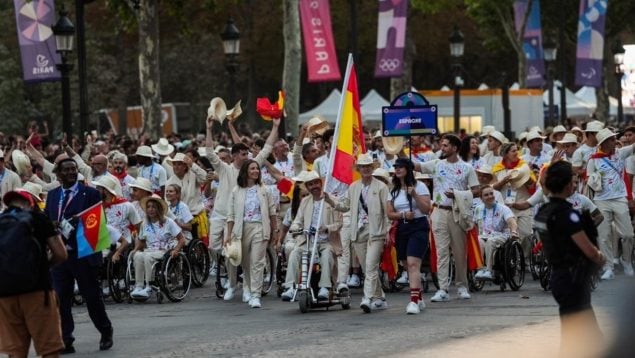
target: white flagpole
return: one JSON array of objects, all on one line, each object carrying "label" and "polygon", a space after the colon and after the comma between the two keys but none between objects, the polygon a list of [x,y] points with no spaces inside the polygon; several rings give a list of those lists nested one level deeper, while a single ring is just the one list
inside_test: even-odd
[{"label": "white flagpole", "polygon": [[[341,129],[340,127],[342,118],[342,111],[343,109],[350,77],[350,73],[353,65],[353,57],[351,53],[349,53],[343,86],[339,105],[338,116],[336,123],[333,140],[329,154],[329,174],[326,176],[323,188],[324,193],[329,182],[332,177],[336,147],[339,140]],[[308,278],[306,284],[308,289],[310,289],[310,285],[312,273],[312,266],[315,259],[318,237],[319,229],[321,226],[325,200],[323,199],[320,204],[318,220],[311,252],[311,259],[309,262]]]}]

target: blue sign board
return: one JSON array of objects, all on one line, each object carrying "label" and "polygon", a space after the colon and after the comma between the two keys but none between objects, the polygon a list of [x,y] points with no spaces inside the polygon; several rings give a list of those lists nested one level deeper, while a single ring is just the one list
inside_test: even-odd
[{"label": "blue sign board", "polygon": [[391,106],[382,107],[382,134],[387,137],[394,136],[433,135],[438,133],[437,125],[438,121],[438,110],[437,105],[430,105],[428,101],[420,94],[415,92],[407,92],[400,95],[392,101]]}]

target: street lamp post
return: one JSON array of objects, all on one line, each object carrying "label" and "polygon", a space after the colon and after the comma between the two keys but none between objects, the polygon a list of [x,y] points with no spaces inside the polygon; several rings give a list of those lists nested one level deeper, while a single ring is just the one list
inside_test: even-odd
[{"label": "street lamp post", "polygon": [[547,76],[548,98],[548,111],[547,124],[544,126],[551,126],[555,124],[554,117],[555,119],[554,110],[554,98],[553,77],[553,73],[552,65],[556,59],[557,53],[557,49],[555,43],[551,38],[547,38],[543,45],[544,51],[544,57],[547,65],[546,78]]},{"label": "street lamp post", "polygon": [[72,138],[71,113],[70,84],[69,73],[73,66],[67,59],[68,54],[73,50],[75,30],[74,26],[68,17],[67,11],[63,7],[59,12],[59,18],[57,22],[52,28],[54,34],[56,45],[56,51],[60,54],[62,62],[56,66],[61,73],[63,116],[63,131],[66,136],[66,140],[71,144]]},{"label": "street lamp post", "polygon": [[464,52],[464,36],[456,24],[449,38],[450,46],[450,54],[454,61],[452,65],[454,80],[454,131],[458,134],[460,131],[460,89],[464,83],[463,79],[461,77],[461,67],[460,60]]},{"label": "street lamp post", "polygon": [[615,74],[617,85],[617,94],[618,106],[617,119],[620,124],[624,122],[623,106],[622,97],[622,79],[624,75],[624,58],[625,50],[620,39],[618,39],[615,43],[612,49],[613,55],[614,56]]},{"label": "street lamp post", "polygon": [[234,24],[233,19],[229,18],[223,31],[220,35],[223,43],[224,52],[226,57],[226,68],[230,76],[229,90],[230,94],[230,100],[232,104],[235,100],[235,90],[236,74],[239,68],[238,57],[240,50],[240,32]]}]

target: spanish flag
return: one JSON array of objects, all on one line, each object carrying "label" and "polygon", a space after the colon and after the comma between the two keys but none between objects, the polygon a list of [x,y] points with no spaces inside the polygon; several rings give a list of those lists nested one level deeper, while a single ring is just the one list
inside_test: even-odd
[{"label": "spanish flag", "polygon": [[78,251],[78,258],[80,258],[99,252],[110,247],[111,242],[106,223],[106,219],[103,207],[101,201],[77,215],[79,216],[79,222],[76,235]]},{"label": "spanish flag", "polygon": [[354,180],[354,168],[357,155],[366,152],[360,107],[358,85],[356,73],[351,53],[349,55],[348,63],[342,91],[342,97],[340,103],[340,108],[335,130],[334,143],[335,143],[331,175],[341,182],[350,185]]}]

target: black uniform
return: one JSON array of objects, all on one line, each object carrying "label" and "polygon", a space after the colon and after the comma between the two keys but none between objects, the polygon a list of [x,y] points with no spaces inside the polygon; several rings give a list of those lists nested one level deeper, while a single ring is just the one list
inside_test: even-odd
[{"label": "black uniform", "polygon": [[586,310],[591,309],[591,277],[597,269],[596,265],[586,257],[571,238],[573,234],[584,231],[594,245],[597,241],[597,231],[594,225],[589,212],[581,213],[573,209],[571,204],[565,200],[558,198],[551,198],[549,203],[542,206],[536,216],[534,226],[542,242],[544,252],[549,263],[552,267],[552,272],[550,282],[552,293],[559,306],[559,311],[561,316]]}]

